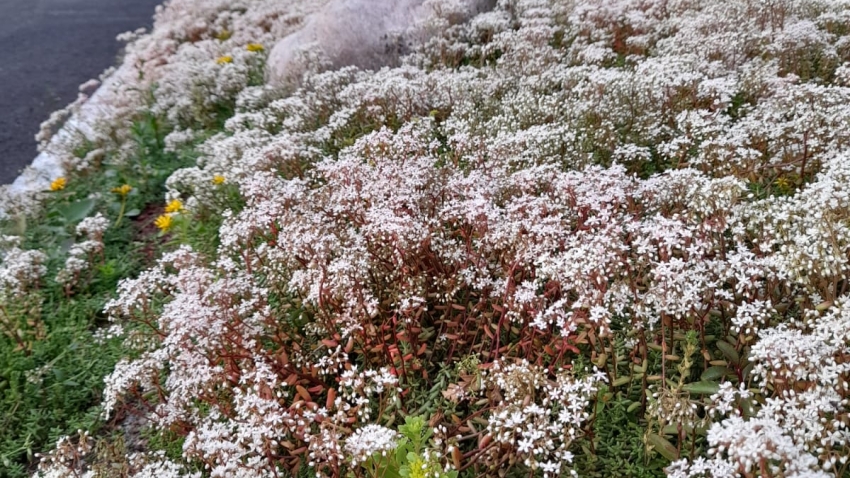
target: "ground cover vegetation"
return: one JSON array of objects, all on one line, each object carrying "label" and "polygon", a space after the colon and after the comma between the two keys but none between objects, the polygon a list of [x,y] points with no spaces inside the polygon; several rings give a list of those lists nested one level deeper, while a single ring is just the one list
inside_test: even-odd
[{"label": "ground cover vegetation", "polygon": [[[67,177],[41,196],[19,199],[46,226],[22,228],[23,215],[7,221],[19,236],[4,238],[2,381],[3,402],[22,404],[3,420],[24,424],[0,449],[23,473],[29,448],[58,438],[56,448],[41,456],[35,476],[233,477],[325,476],[370,477],[540,476],[801,477],[848,476],[850,311],[847,282],[850,248],[850,2],[818,0],[502,0],[493,11],[456,24],[460,2],[430,1],[434,14],[417,26],[432,33],[397,68],[325,70],[322,57],[305,48],[303,75],[286,88],[267,85],[262,74],[266,51],[319,5],[311,2],[174,0],[159,12],[153,32],[132,38],[125,63],[106,81],[115,100],[99,125],[45,144],[66,159]],[[190,162],[172,172],[155,158]],[[142,431],[125,425],[134,416]]]},{"label": "ground cover vegetation", "polygon": [[123,354],[121,342],[108,327],[103,307],[113,296],[120,279],[137,274],[152,263],[164,242],[151,233],[153,211],[160,210],[165,180],[177,167],[194,163],[191,155],[166,154],[156,147],[157,127],[151,118],[134,125],[133,140],[139,146],[138,155],[128,164],[106,166],[94,174],[83,174],[55,180],[42,208],[30,215],[17,217],[6,224],[3,237],[2,296],[0,308],[0,397],[0,477],[28,476],[26,472],[36,452],[52,445],[61,437],[80,429],[93,432],[103,428],[98,405],[104,387],[102,378]]}]

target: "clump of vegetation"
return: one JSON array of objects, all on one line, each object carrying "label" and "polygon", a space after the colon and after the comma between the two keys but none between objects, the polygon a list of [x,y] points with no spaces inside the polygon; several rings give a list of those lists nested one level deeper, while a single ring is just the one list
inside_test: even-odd
[{"label": "clump of vegetation", "polygon": [[110,327],[103,312],[104,306],[114,298],[119,280],[137,275],[149,266],[173,237],[158,236],[151,224],[154,211],[163,210],[164,180],[177,168],[191,164],[194,158],[188,150],[181,153],[166,153],[156,145],[164,139],[155,118],[147,117],[136,122],[133,138],[140,152],[133,162],[106,165],[96,173],[56,179],[37,213],[9,218],[4,225],[2,274],[3,286],[0,301],[0,411],[0,476],[14,478],[29,475],[37,452],[79,429],[94,433],[105,428],[100,405],[104,388],[103,377],[110,372],[124,351],[118,327]]},{"label": "clump of vegetation", "polygon": [[[65,375],[48,380],[79,383],[72,362],[101,349],[99,367],[84,377],[104,377],[102,407],[94,408],[99,382],[74,410],[88,418],[80,427],[96,432],[97,417],[143,416],[145,445],[130,451],[119,433],[65,439],[41,461],[41,473],[96,474],[109,467],[126,477],[313,476],[337,477],[616,476],[724,477],[841,476],[847,474],[850,301],[845,278],[850,271],[849,49],[847,4],[815,0],[766,2],[507,1],[467,23],[452,23],[454,3],[440,0],[426,38],[396,69],[321,71],[319,57],[294,90],[260,84],[265,47],[283,31],[256,28],[257,18],[279,18],[269,2],[257,0],[231,9],[175,0],[165,12],[189,12],[202,19],[186,38],[176,34],[183,23],[165,13],[159,28],[181,39],[164,67],[143,66],[156,81],[133,131],[92,138],[44,205],[45,230],[25,228],[3,264],[28,264],[9,290],[16,303],[4,353],[21,361],[20,373],[70,361]],[[81,319],[82,339],[114,332],[104,349],[86,344],[31,360],[56,338],[52,311]],[[55,417],[56,433],[39,435],[39,445],[80,425]],[[50,409],[33,397],[15,415]],[[6,447],[23,463],[22,434]],[[137,147],[120,149],[110,142],[128,133]],[[92,296],[87,313],[71,311]],[[43,321],[21,312],[38,309]],[[50,389],[30,387],[27,397]]]}]

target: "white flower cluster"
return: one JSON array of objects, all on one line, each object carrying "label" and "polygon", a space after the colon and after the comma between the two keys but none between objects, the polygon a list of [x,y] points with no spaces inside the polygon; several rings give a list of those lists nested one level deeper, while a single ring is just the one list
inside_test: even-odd
[{"label": "white flower cluster", "polygon": [[[216,0],[212,1],[176,0],[157,8],[153,28],[149,33],[143,29],[118,35],[118,41],[128,41],[122,65],[103,72],[98,81],[92,80],[83,85],[78,99],[66,108],[55,113],[45,122],[36,138],[48,161],[55,161],[67,172],[96,169],[104,161],[108,150],[108,161],[122,162],[131,160],[135,151],[131,126],[142,110],[151,111],[165,116],[176,130],[175,136],[167,142],[172,145],[188,140],[190,124],[205,127],[225,119],[238,94],[262,83],[267,48],[301,27],[305,17],[320,8],[328,0]],[[37,210],[39,191],[1,186],[0,195],[9,202],[6,211],[19,212]],[[150,91],[155,88],[158,92],[151,105]],[[92,95],[87,91],[97,83],[101,85]],[[45,174],[34,169],[29,174]]]},{"label": "white flower cluster", "polygon": [[668,477],[679,478],[713,477],[714,478],[744,476],[757,472],[767,476],[776,475],[799,478],[827,478],[832,476],[819,467],[818,460],[795,442],[777,422],[768,419],[754,418],[747,420],[736,416],[714,424],[708,432],[708,441],[711,446],[710,453],[723,456],[722,458],[700,459],[691,464],[682,461],[674,462],[668,470]]},{"label": "white flower cluster", "polygon": [[[38,470],[33,474],[31,478],[95,478],[103,475],[105,471],[103,464],[93,466],[91,462],[96,448],[94,441],[87,433],[80,431],[77,438],[73,440],[67,436],[59,438],[55,449],[45,456],[37,455],[40,459]],[[136,453],[127,456],[125,466],[117,463],[107,463],[107,473],[115,473],[115,465],[122,468],[123,476],[130,478],[200,478],[202,474],[195,472],[186,472],[184,467],[174,463],[165,457],[165,451],[144,454]],[[232,475],[246,478],[254,477],[258,475]]]},{"label": "white flower cluster", "polygon": [[556,477],[568,472],[577,477],[571,466],[574,457],[569,448],[580,435],[581,425],[590,417],[589,404],[599,385],[607,380],[605,375],[597,372],[583,379],[577,379],[568,372],[560,372],[554,381],[547,378],[546,373],[542,368],[523,362],[515,364],[496,362],[486,378],[503,394],[503,402],[494,409],[488,420],[487,430],[495,442],[512,448],[529,468],[542,471],[544,477]]},{"label": "white flower cluster", "polygon": [[[850,273],[848,258],[850,251],[850,230],[844,224],[850,212],[850,154],[835,147],[828,158],[823,160],[823,168],[812,183],[808,184],[792,196],[773,196],[740,208],[737,212],[734,227],[736,231],[751,231],[760,252],[776,251],[768,256],[772,267],[792,280],[805,284],[813,284]],[[827,293],[833,298],[841,292],[832,287]]]},{"label": "white flower cluster", "polygon": [[729,382],[725,382],[720,385],[719,391],[710,397],[711,406],[709,410],[713,414],[723,416],[732,414],[736,415],[740,415],[740,408],[736,408],[738,399],[747,399],[752,395],[745,388],[743,383],[737,389]]},{"label": "white flower cluster", "polygon": [[99,212],[96,216],[85,218],[76,226],[76,235],[85,236],[86,240],[73,244],[69,250],[65,265],[57,274],[56,281],[68,288],[75,286],[79,281],[82,273],[89,269],[97,256],[102,254],[104,246],[102,236],[111,223]]},{"label": "white flower cluster", "polygon": [[[154,427],[165,428],[178,423],[193,426],[184,444],[184,456],[206,463],[213,477],[241,476],[245,473],[273,474],[274,466],[268,457],[281,447],[293,451],[295,442],[308,442],[311,459],[317,464],[343,462],[342,446],[345,436],[338,430],[370,417],[370,397],[394,393],[398,380],[385,369],[374,371],[341,370],[337,367],[325,369],[325,374],[339,377],[340,395],[327,401],[326,407],[319,406],[304,385],[320,383],[295,362],[261,346],[262,342],[275,333],[277,322],[265,301],[268,294],[250,275],[231,276],[202,266],[199,255],[184,247],[163,257],[158,267],[120,285],[120,297],[106,305],[112,319],[129,318],[147,324],[148,336],[128,336],[127,345],[139,351],[140,357],[131,361],[121,361],[106,379],[105,410],[110,414],[121,402],[128,391],[157,391],[160,398],[149,418]],[[225,389],[228,399],[201,411],[198,398],[212,399]],[[153,316],[153,302],[165,301],[160,313]],[[223,364],[209,358],[225,355],[229,357]],[[160,379],[167,362],[170,370],[164,381]]]},{"label": "white flower cluster", "polygon": [[[185,248],[166,256],[157,267],[119,286],[119,298],[106,308],[115,320],[127,318],[147,326],[127,339],[138,355],[122,362],[107,379],[106,410],[113,410],[127,394],[161,397],[150,415],[156,428],[180,424],[191,429],[184,454],[207,465],[214,476],[273,472],[305,454],[321,474],[345,463],[349,438],[399,397],[397,374],[418,370],[422,359],[402,348],[423,335],[422,318],[446,310],[438,337],[457,337],[483,322],[475,334],[491,338],[480,354],[489,361],[513,349],[499,342],[519,330],[537,337],[598,341],[622,329],[665,337],[664,327],[699,329],[720,316],[749,348],[753,390],[725,385],[714,398],[715,419],[707,438],[713,456],[674,464],[670,476],[726,476],[749,473],[819,476],[836,464],[847,444],[847,277],[850,272],[850,37],[848,0],[587,0],[501,0],[493,11],[461,23],[434,21],[432,34],[397,66],[369,72],[352,67],[323,72],[307,70],[298,88],[273,89],[254,76],[264,59],[251,42],[269,44],[297,27],[314,2],[175,0],[159,12],[154,31],[131,44],[126,65],[113,75],[115,108],[103,116],[116,126],[143,104],[140,93],[156,82],[151,109],[172,127],[171,148],[193,141],[198,130],[227,118],[223,131],[202,143],[198,165],[178,171],[167,181],[168,199],[182,198],[190,211],[223,214],[218,257],[204,258]],[[570,470],[571,450],[601,377],[548,376],[543,366],[504,361],[489,374],[487,387],[501,392],[498,408],[486,416],[494,445],[549,476]],[[127,135],[104,124],[89,140],[119,159],[129,157],[116,142]],[[238,191],[246,207],[230,212],[214,181],[221,176]],[[447,339],[430,345],[430,356],[451,357],[460,342]],[[671,420],[693,420],[697,411],[682,408]],[[67,158],[73,167],[87,167],[85,158]],[[338,352],[345,341],[362,350]],[[278,351],[265,347],[270,342],[289,344]],[[283,315],[276,301],[291,302]]]},{"label": "white flower cluster", "polygon": [[755,335],[756,331],[768,323],[772,313],[776,313],[766,301],[757,300],[751,303],[743,303],[737,308],[735,317],[731,319],[734,326],[734,330],[739,333],[743,333],[747,335]]},{"label": "white flower cluster", "polygon": [[401,392],[395,388],[398,383],[398,378],[391,374],[389,370],[385,368],[378,370],[365,370],[358,373],[356,365],[339,375],[339,382],[342,389],[342,395],[348,402],[357,407],[357,415],[366,422],[371,418],[370,397],[374,394],[379,394],[389,391]]},{"label": "white flower cluster", "polygon": [[14,245],[2,251],[2,264],[0,264],[0,296],[17,296],[25,293],[29,288],[37,286],[40,280],[47,272],[46,262],[48,258],[43,252],[35,250],[24,250]]},{"label": "white flower cluster", "polygon": [[131,455],[128,459],[131,468],[137,470],[129,476],[131,478],[201,478],[201,472],[187,473],[183,467],[167,459],[164,452],[158,452],[143,455],[139,454]]},{"label": "white flower cluster", "polygon": [[88,432],[78,431],[78,436],[74,438],[67,436],[63,436],[58,439],[55,448],[46,455],[37,455],[40,459],[38,469],[32,476],[36,478],[65,478],[71,476],[82,478],[94,478],[95,474],[92,470],[87,469],[85,459],[94,449],[94,444]]},{"label": "white flower cluster", "polygon": [[794,324],[785,324],[761,331],[759,341],[751,348],[750,359],[756,364],[752,371],[762,390],[773,390],[774,394],[749,418],[745,419],[741,412],[753,414],[751,392],[742,388],[737,390],[727,382],[712,398],[712,411],[718,415],[730,417],[712,425],[707,435],[713,460],[675,464],[670,476],[731,476],[717,471],[728,469],[744,474],[768,465],[770,473],[782,473],[786,476],[833,476],[823,472],[846,463],[848,457],[844,451],[850,440],[850,435],[846,377],[850,369],[844,358],[850,350],[850,298],[844,297],[822,315],[810,314],[809,320]]},{"label": "white flower cluster", "polygon": [[379,425],[372,424],[359,429],[346,439],[344,449],[354,465],[364,462],[377,453],[386,456],[388,452],[392,452],[396,447],[400,435],[396,432]]}]

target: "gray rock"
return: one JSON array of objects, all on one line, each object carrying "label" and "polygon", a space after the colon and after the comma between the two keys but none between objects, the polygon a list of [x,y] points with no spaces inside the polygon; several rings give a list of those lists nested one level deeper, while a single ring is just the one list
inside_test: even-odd
[{"label": "gray rock", "polygon": [[[432,0],[331,0],[324,8],[310,17],[303,28],[278,42],[270,53],[267,70],[268,79],[273,84],[297,82],[308,63],[305,52],[310,51],[319,53],[332,69],[353,65],[365,69],[377,69],[384,66],[397,64],[400,56],[406,53],[412,43],[425,40],[427,35],[413,31],[414,27],[433,15],[440,2]],[[461,6],[460,13],[448,17],[449,23],[460,23],[480,13],[488,11],[495,7],[496,0],[455,0],[453,4]]]}]

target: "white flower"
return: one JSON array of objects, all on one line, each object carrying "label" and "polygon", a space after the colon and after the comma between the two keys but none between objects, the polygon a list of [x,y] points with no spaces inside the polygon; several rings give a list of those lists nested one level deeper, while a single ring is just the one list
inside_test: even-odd
[{"label": "white flower", "polygon": [[400,435],[394,431],[379,425],[368,425],[355,431],[351,436],[346,439],[344,448],[348,456],[355,465],[364,462],[376,453],[385,455],[395,449]]}]

